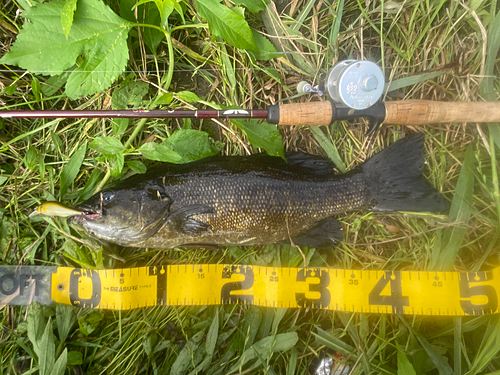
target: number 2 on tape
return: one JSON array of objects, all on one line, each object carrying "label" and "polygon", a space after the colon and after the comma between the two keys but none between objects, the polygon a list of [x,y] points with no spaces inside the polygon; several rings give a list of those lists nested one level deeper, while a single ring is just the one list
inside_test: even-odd
[{"label": "number 2 on tape", "polygon": [[221,301],[223,304],[232,303],[247,303],[252,304],[254,299],[253,295],[238,294],[235,292],[248,290],[254,285],[254,273],[252,268],[248,266],[225,266],[222,272],[222,279],[230,279],[233,274],[239,274],[244,275],[245,279],[242,281],[236,281],[225,284],[221,289]]}]

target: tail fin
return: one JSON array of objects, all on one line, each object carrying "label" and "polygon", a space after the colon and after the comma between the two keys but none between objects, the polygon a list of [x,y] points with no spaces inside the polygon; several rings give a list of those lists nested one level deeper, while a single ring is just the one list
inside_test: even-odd
[{"label": "tail fin", "polygon": [[422,172],[425,161],[424,156],[424,136],[421,132],[401,139],[368,160],[360,167],[370,188],[375,206],[370,209],[374,211],[397,211],[436,212],[445,211],[448,206],[443,196],[423,177]]}]

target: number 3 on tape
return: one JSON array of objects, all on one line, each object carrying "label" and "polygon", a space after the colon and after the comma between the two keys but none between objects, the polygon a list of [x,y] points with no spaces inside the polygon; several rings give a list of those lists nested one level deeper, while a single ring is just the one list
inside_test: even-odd
[{"label": "number 3 on tape", "polygon": [[[319,268],[312,268],[314,269],[299,270],[296,277],[296,282],[306,282],[306,278],[314,277],[319,278],[319,283],[315,284],[309,284],[309,293],[295,293],[297,306],[303,307],[324,308],[329,308],[331,298],[330,291],[327,289],[330,284],[330,276],[328,270]],[[314,297],[309,295],[314,293]]]}]

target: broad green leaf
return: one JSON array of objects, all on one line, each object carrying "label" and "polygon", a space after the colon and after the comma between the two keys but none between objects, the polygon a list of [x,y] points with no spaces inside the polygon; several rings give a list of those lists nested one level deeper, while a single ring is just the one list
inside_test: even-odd
[{"label": "broad green leaf", "polygon": [[71,157],[68,162],[64,167],[61,172],[60,179],[60,198],[62,199],[68,188],[72,184],[78,173],[83,162],[85,156],[86,150],[86,142],[79,147]]},{"label": "broad green leaf", "polygon": [[[450,220],[456,224],[452,227],[448,228],[442,232],[441,240],[437,242],[433,250],[430,267],[433,269],[447,271],[452,267],[467,231],[466,227],[473,209],[474,175],[474,155],[473,146],[471,143],[467,149],[459,177],[457,182],[453,199],[448,216]],[[437,247],[438,243],[441,246]]]},{"label": "broad green leaf", "polygon": [[87,336],[93,332],[100,324],[104,317],[104,313],[99,310],[93,310],[88,313],[78,317],[78,322],[80,330],[83,334]]},{"label": "broad green leaf", "polygon": [[76,317],[78,312],[78,308],[72,306],[61,304],[56,304],[56,320],[59,339],[61,342],[65,342],[68,335],[71,329],[76,322]]},{"label": "broad green leaf", "polygon": [[[67,348],[65,348],[54,365],[51,372],[51,375],[61,375],[65,374],[66,366],[70,364],[68,360],[68,355]],[[69,353],[78,353],[81,358],[82,354],[83,353],[73,351]],[[81,362],[72,364],[72,365],[76,365],[81,364],[84,362],[82,360]]]},{"label": "broad green leaf", "polygon": [[0,93],[3,95],[13,95],[15,93],[17,85],[16,86],[16,82],[15,82],[10,85],[4,88]]},{"label": "broad green leaf", "polygon": [[223,145],[214,142],[210,139],[207,133],[201,131],[189,129],[182,129],[174,132],[167,140],[161,144],[173,150],[183,158],[177,161],[177,163],[185,163],[198,160],[210,156],[218,154]]},{"label": "broad green leaf", "polygon": [[245,7],[235,6],[230,8],[231,10],[232,11],[244,18],[245,14]]},{"label": "broad green leaf", "polygon": [[38,103],[40,100],[40,96],[41,88],[40,81],[35,77],[34,76],[31,82],[31,90],[36,102]]},{"label": "broad green leaf", "polygon": [[238,5],[243,5],[251,11],[251,12],[256,13],[265,9],[267,4],[271,0],[234,0],[233,2]]},{"label": "broad green leaf", "polygon": [[[147,3],[157,3],[157,2],[161,3],[161,1],[151,0],[141,0],[134,4],[134,5],[131,9],[133,12],[138,6],[143,5]],[[157,8],[157,9],[161,10],[158,8]]]},{"label": "broad green leaf", "polygon": [[46,96],[51,96],[53,95],[66,83],[70,73],[68,72],[67,72],[60,75],[58,75],[51,77],[44,82],[42,84],[42,93]]},{"label": "broad green leaf", "polygon": [[[13,239],[15,236],[15,226],[13,221],[5,216],[1,211],[0,214],[0,249],[8,249],[9,244],[13,244]],[[33,304],[30,306],[34,306]]]},{"label": "broad green leaf", "polygon": [[102,178],[102,174],[100,170],[98,168],[94,168],[83,189],[80,194],[78,201],[79,202],[81,202],[89,198],[93,195],[95,189],[98,185]]},{"label": "broad green leaf", "polygon": [[179,162],[182,158],[178,153],[174,151],[170,148],[162,144],[158,144],[154,142],[150,142],[142,145],[138,150],[142,155],[148,159],[160,161],[165,162],[175,163]]},{"label": "broad green leaf", "polygon": [[50,317],[44,331],[43,335],[39,341],[38,352],[37,351],[39,368],[40,375],[46,375],[50,374],[55,362],[55,347],[52,330],[52,323]]},{"label": "broad green leaf", "polygon": [[130,119],[126,118],[115,118],[111,120],[111,124],[113,133],[116,137],[121,137],[126,130],[128,129],[130,121]]},{"label": "broad green leaf", "polygon": [[287,308],[276,308],[274,316],[271,331],[272,332],[274,333],[278,331],[278,327],[283,318],[284,318],[285,314],[288,310]]},{"label": "broad green leaf", "polygon": [[148,357],[151,356],[154,344],[153,341],[154,341],[151,335],[149,335],[143,340],[142,344],[145,352]]},{"label": "broad green leaf", "polygon": [[174,0],[166,0],[160,1],[162,0],[157,0],[156,3],[161,3],[162,5],[162,11],[160,11],[161,16],[162,20],[162,27],[166,27],[168,23],[168,18],[173,11],[174,9],[174,3],[176,4],[178,3]]},{"label": "broad green leaf", "polygon": [[445,360],[443,356],[442,356],[434,350],[433,346],[429,344],[425,338],[421,337],[417,337],[419,341],[434,364],[438,370],[440,375],[453,375],[454,373],[452,369],[449,364]]},{"label": "broad green leaf", "polygon": [[253,55],[255,59],[260,60],[266,60],[266,61],[271,59],[276,58],[283,56],[283,54],[279,53],[269,39],[264,36],[256,31],[252,30],[253,37],[256,44],[260,52],[257,53],[253,51],[249,51],[251,55]]},{"label": "broad green leaf", "polygon": [[81,352],[77,351],[71,351],[67,353],[67,365],[70,366],[75,366],[83,364],[83,355]]},{"label": "broad green leaf", "polygon": [[154,104],[157,105],[165,104],[169,104],[172,102],[173,98],[173,93],[169,93],[171,92],[163,94],[156,99]]},{"label": "broad green leaf", "polygon": [[[147,94],[149,86],[148,84],[142,81],[132,81],[134,82],[123,83],[112,91],[111,107],[118,110],[125,109],[129,106],[135,108],[139,107],[142,101],[143,97]],[[115,136],[120,137],[127,129],[131,119],[123,118],[117,118],[112,120],[112,129]]]},{"label": "broad green leaf", "polygon": [[205,370],[211,365],[212,361],[212,356],[206,355],[208,356],[205,356],[200,364],[192,371],[187,375],[199,375],[197,374],[205,373],[204,370]]},{"label": "broad green leaf", "polygon": [[183,374],[190,364],[191,364],[193,352],[197,349],[204,335],[204,331],[199,331],[189,340],[179,353],[170,371],[170,375],[178,375]]},{"label": "broad green leaf", "polygon": [[82,64],[72,72],[68,79],[65,92],[69,97],[74,99],[83,97],[98,92],[102,91],[107,88],[114,82],[118,75],[116,71],[122,72],[126,65],[129,56],[124,54],[124,50],[127,46],[122,34],[109,34],[99,40],[94,40],[88,44],[88,48],[85,52],[86,57]]},{"label": "broad green leaf", "polygon": [[222,53],[220,55],[221,61],[224,68],[225,74],[227,77],[229,81],[230,85],[230,87],[237,87],[237,80],[235,71],[233,65],[230,58],[228,57],[230,56],[225,45],[221,45],[221,49]]},{"label": "broad green leaf", "polygon": [[64,34],[65,34],[66,38],[68,38],[73,23],[74,13],[76,9],[77,4],[77,0],[67,0],[64,4],[61,14],[61,22]]},{"label": "broad green leaf", "polygon": [[199,14],[208,21],[210,31],[216,36],[223,38],[226,42],[235,47],[254,51],[258,53],[258,49],[255,44],[251,30],[244,18],[232,11],[227,7],[214,0],[196,0],[198,7]]},{"label": "broad green leaf", "polygon": [[298,341],[298,335],[294,332],[287,332],[289,333],[284,333],[273,336],[267,337],[257,342],[249,348],[245,350],[240,359],[230,370],[228,373],[232,373],[238,370],[242,366],[253,359],[257,358],[257,354],[261,356],[265,359],[275,352],[290,350]]},{"label": "broad green leaf", "polygon": [[219,312],[217,308],[215,308],[214,318],[213,319],[211,325],[207,334],[205,346],[207,354],[207,355],[211,357],[213,355],[214,351],[217,341],[219,325]]},{"label": "broad green leaf", "polygon": [[126,150],[123,145],[117,138],[111,137],[96,137],[89,145],[90,148],[95,150],[106,156],[122,153]]},{"label": "broad green leaf", "polygon": [[58,75],[73,67],[79,57],[83,55],[82,62],[70,73],[66,87],[66,94],[73,99],[92,94],[108,88],[125,68],[128,58],[127,36],[132,24],[119,17],[107,6],[100,0],[80,0],[74,13],[73,22],[68,37],[64,34],[61,18],[64,3],[52,1],[29,8],[22,14],[32,22],[25,23],[10,51],[0,61],[1,63],[16,65],[35,73],[49,75]]},{"label": "broad green leaf", "polygon": [[398,350],[397,355],[398,371],[398,375],[416,375],[416,373],[411,363],[408,359],[406,355],[400,350]]},{"label": "broad green leaf", "polygon": [[315,138],[321,146],[328,156],[342,173],[346,173],[346,168],[341,158],[335,145],[328,139],[320,128],[312,125],[309,129]]},{"label": "broad green leaf", "polygon": [[137,160],[130,160],[125,162],[127,163],[126,164],[130,169],[139,174],[144,174],[147,170],[146,166],[141,161]]},{"label": "broad green leaf", "polygon": [[192,103],[200,101],[200,98],[195,94],[189,91],[180,91],[182,92],[178,92],[176,95],[179,99],[183,100],[189,103]]},{"label": "broad green leaf", "polygon": [[250,306],[245,313],[243,320],[238,324],[239,328],[239,331],[236,342],[238,350],[242,350],[249,347],[254,344],[254,341],[259,329],[262,319],[262,312],[260,308],[255,306]]},{"label": "broad green leaf", "polygon": [[124,157],[123,153],[115,153],[117,154],[107,156],[109,162],[110,168],[110,172],[113,177],[119,177],[124,166]]},{"label": "broad green leaf", "polygon": [[[257,337],[259,339],[265,338],[269,335],[275,314],[275,309],[265,308],[263,310],[263,317],[260,325],[259,330]],[[264,263],[267,264],[268,262]]]},{"label": "broad green leaf", "polygon": [[282,138],[276,126],[276,125],[269,124],[265,121],[259,124],[257,120],[242,121],[231,119],[232,122],[246,134],[253,147],[262,148],[270,155],[284,158],[284,154]]},{"label": "broad green leaf", "polygon": [[31,146],[29,146],[25,156],[23,159],[23,161],[26,167],[32,171],[34,171],[37,162],[38,156],[35,147]]},{"label": "broad green leaf", "polygon": [[[120,11],[120,15],[127,20],[134,23],[138,22],[151,25],[160,26],[161,24],[161,19],[160,14],[155,4],[151,2],[137,7],[137,20],[132,8],[137,2],[134,0],[121,0],[119,3]],[[140,30],[145,43],[153,53],[156,53],[157,48],[164,37],[164,34],[160,31],[154,28],[149,27],[145,27]]]},{"label": "broad green leaf", "polygon": [[111,137],[96,137],[88,146],[104,155],[109,163],[110,171],[111,175],[115,177],[119,177],[123,168],[124,164],[124,153],[125,149],[123,145],[117,138]]},{"label": "broad green leaf", "polygon": [[113,109],[125,109],[129,106],[135,108],[140,105],[143,98],[148,92],[149,85],[145,82],[141,81],[133,81],[119,86],[113,90],[112,96],[111,103]]},{"label": "broad green leaf", "polygon": [[38,353],[41,339],[43,334],[46,327],[45,321],[43,316],[42,307],[38,302],[33,302],[29,307],[27,319],[28,325],[28,329],[27,331],[28,337],[32,344],[36,353]]}]

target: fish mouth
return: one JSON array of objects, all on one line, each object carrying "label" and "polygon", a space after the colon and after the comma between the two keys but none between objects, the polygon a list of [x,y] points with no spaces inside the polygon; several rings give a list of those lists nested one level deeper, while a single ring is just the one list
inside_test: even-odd
[{"label": "fish mouth", "polygon": [[81,221],[94,220],[102,216],[102,212],[97,210],[94,210],[91,206],[87,205],[81,205],[76,208],[82,212],[82,213],[83,214],[74,216],[70,219],[73,221]]}]

